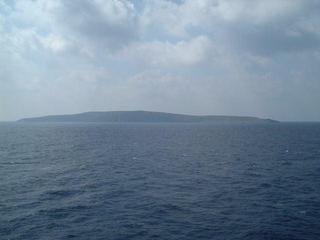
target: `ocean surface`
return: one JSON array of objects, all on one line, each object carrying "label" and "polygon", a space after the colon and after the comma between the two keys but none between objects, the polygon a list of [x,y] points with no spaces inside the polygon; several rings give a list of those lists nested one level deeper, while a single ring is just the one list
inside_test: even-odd
[{"label": "ocean surface", "polygon": [[126,124],[0,123],[0,239],[46,240],[55,239],[78,239],[82,240],[99,239],[123,240],[128,239],[161,239],[165,240],[178,239],[188,240],[203,239],[225,240],[246,239],[290,239],[320,239],[320,123],[244,124],[240,125],[190,124]]}]

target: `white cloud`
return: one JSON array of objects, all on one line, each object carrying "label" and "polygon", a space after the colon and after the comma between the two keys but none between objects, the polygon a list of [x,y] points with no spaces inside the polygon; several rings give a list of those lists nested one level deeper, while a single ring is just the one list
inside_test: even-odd
[{"label": "white cloud", "polygon": [[170,67],[185,66],[190,66],[203,63],[203,62],[208,61],[211,56],[214,52],[213,46],[211,42],[207,37],[203,36],[199,36],[194,38],[187,41],[180,41],[175,43],[158,41],[146,42],[140,42],[129,46],[120,53],[120,57],[126,57],[131,58],[131,61],[141,61],[147,64],[158,66]]},{"label": "white cloud", "polygon": [[1,119],[12,119],[26,116],[94,110],[142,109],[193,113],[255,115],[284,119],[299,119],[302,115],[306,119],[320,119],[320,112],[311,108],[320,100],[319,93],[320,35],[319,0],[275,0],[265,1],[237,0],[188,0],[182,1],[154,0],[140,1],[137,8],[137,1],[121,0],[86,0],[72,1],[52,0],[0,1],[0,83]]},{"label": "white cloud", "polygon": [[43,47],[48,49],[56,53],[62,52],[68,49],[68,47],[69,43],[63,38],[60,36],[51,34],[44,37],[40,37],[39,39],[43,46]]}]

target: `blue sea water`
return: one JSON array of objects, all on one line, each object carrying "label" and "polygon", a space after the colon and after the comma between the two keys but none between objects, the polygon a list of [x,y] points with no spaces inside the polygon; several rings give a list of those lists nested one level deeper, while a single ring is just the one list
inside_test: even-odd
[{"label": "blue sea water", "polygon": [[0,128],[0,239],[84,239],[193,239],[289,239],[320,239],[320,124],[313,123],[248,124],[236,125],[192,124],[79,124],[1,123]]}]

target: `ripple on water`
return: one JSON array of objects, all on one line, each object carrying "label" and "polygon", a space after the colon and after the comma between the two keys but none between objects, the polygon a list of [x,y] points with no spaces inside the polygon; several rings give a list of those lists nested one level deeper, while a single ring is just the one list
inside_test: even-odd
[{"label": "ripple on water", "polygon": [[[320,181],[319,174],[320,125],[288,124],[284,123],[277,125],[252,125],[158,124],[86,124],[14,125],[0,126],[0,157],[0,178],[0,239],[77,239],[81,240],[94,239],[131,239],[135,240],[152,239],[182,239],[186,240],[201,239],[287,239],[313,240],[320,237],[319,212]],[[9,131],[10,138],[1,135]]]}]

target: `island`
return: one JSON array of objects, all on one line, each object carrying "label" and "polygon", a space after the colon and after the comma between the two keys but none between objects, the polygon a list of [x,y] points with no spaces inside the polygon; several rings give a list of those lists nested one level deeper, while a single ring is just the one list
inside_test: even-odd
[{"label": "island", "polygon": [[117,123],[126,122],[147,122],[184,123],[278,123],[278,121],[270,119],[265,119],[256,117],[244,116],[234,116],[212,115],[194,115],[178,114],[161,112],[141,111],[109,111],[105,112],[87,112],[75,114],[59,115],[54,115],[30,118],[26,118],[18,120],[20,122],[119,122]]}]

